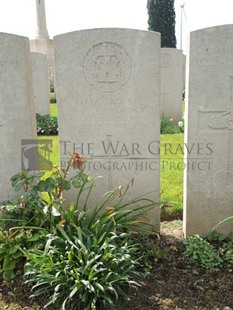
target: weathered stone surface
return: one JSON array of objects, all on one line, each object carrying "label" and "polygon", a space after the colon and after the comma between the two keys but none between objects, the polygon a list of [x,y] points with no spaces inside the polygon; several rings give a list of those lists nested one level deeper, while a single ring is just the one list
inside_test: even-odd
[{"label": "weathered stone surface", "polygon": [[184,88],[184,56],[181,50],[173,48],[162,48],[161,51],[161,111],[161,116],[165,116],[171,118],[173,123],[177,124],[177,122],[181,120],[182,116],[182,92]]},{"label": "weathered stone surface", "polygon": [[8,199],[14,196],[14,192],[10,184],[10,177],[21,171],[21,139],[36,139],[36,128],[35,113],[33,97],[31,61],[28,38],[4,33],[0,33],[0,143],[1,147],[0,158],[0,186],[1,200]]},{"label": "weathered stone surface", "polygon": [[38,38],[39,39],[30,40],[30,48],[31,52],[45,53],[47,55],[49,70],[49,74],[50,84],[53,85],[54,83],[54,52],[53,41],[52,39]]},{"label": "weathered stone surface", "polygon": [[38,113],[42,115],[50,114],[50,99],[49,95],[50,91],[49,74],[48,69],[48,63],[46,54],[40,53],[31,53],[32,61],[32,70],[33,80],[34,96],[34,100],[36,113]]},{"label": "weathered stone surface", "polygon": [[[188,57],[189,71],[189,78],[186,84],[188,88],[187,92],[188,108],[186,127],[187,133],[185,138],[190,154],[186,154],[187,159],[186,164],[189,164],[189,169],[185,171],[184,200],[184,227],[186,235],[198,234],[203,235],[207,234],[218,222],[233,214],[233,25],[226,25],[224,26],[212,27],[192,32],[190,38],[190,49]],[[232,226],[225,227],[222,231],[225,232],[232,230]]]},{"label": "weathered stone surface", "polygon": [[[67,151],[83,153],[87,158],[86,171],[93,175],[101,175],[105,177],[98,180],[98,189],[94,201],[100,198],[102,194],[120,185],[125,185],[134,177],[134,186],[130,188],[130,198],[134,197],[152,190],[157,190],[153,198],[158,199],[159,189],[159,160],[160,120],[159,104],[160,82],[160,37],[158,33],[136,30],[107,28],[86,30],[60,35],[54,38],[55,56],[56,88],[59,116],[59,129],[61,152],[61,159],[66,160],[67,156]],[[159,229],[159,207],[151,213],[151,220]],[[70,196],[66,200],[74,200],[76,195]],[[75,150],[72,143],[76,146]]]}]

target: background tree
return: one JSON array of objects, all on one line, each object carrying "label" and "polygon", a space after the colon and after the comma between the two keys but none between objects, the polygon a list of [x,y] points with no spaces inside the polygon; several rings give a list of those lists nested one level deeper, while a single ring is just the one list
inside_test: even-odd
[{"label": "background tree", "polygon": [[149,14],[148,25],[149,25],[148,29],[153,31],[160,32],[161,34],[161,47],[171,47],[175,48],[176,47],[175,24],[175,17],[174,0],[148,0],[147,4],[148,16]]}]

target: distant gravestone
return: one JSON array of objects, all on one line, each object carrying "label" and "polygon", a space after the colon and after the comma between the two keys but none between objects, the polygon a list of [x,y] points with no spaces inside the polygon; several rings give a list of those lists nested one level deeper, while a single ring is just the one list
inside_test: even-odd
[{"label": "distant gravestone", "polygon": [[[130,189],[130,198],[135,197],[151,190],[156,190],[155,199],[159,198],[159,154],[160,126],[159,115],[160,57],[160,34],[152,32],[124,29],[109,29],[101,29],[85,30],[61,35],[54,37],[55,53],[56,91],[59,115],[59,128],[61,155],[62,160],[67,159],[67,151],[82,153],[87,158],[86,171],[92,175],[101,175],[105,178],[97,180],[98,190],[95,201],[101,198],[102,194],[119,186],[127,184],[134,177],[134,185]],[[151,215],[151,220],[159,229],[159,207]],[[75,196],[65,197],[69,200],[75,200]]]},{"label": "distant gravestone", "polygon": [[0,158],[0,200],[4,200],[13,197],[15,193],[10,184],[10,177],[15,174],[21,171],[22,164],[21,159],[21,139],[36,139],[36,129],[35,114],[33,98],[31,63],[28,38],[10,34],[0,33],[0,143],[1,147]]},{"label": "distant gravestone", "polygon": [[184,56],[181,50],[173,48],[162,48],[161,51],[161,108],[160,112],[161,116],[165,116],[171,118],[172,122],[177,124],[177,122],[181,120],[182,116],[182,93],[184,89]]},{"label": "distant gravestone", "polygon": [[[187,97],[188,101],[188,123],[186,139],[187,147],[186,161],[187,169],[185,173],[184,202],[184,228],[186,236],[194,234],[206,235],[218,222],[233,214],[233,25],[227,25],[204,29],[192,32],[190,36],[190,49],[188,57],[189,73]],[[229,225],[224,228],[221,232],[227,232],[231,231],[233,227]]]},{"label": "distant gravestone", "polygon": [[46,54],[40,53],[33,53],[35,52],[31,53],[32,61],[32,71],[33,79],[34,97],[35,107],[36,113],[38,113],[42,115],[50,114],[50,99],[49,95],[50,91],[50,85],[49,78],[48,63]]}]

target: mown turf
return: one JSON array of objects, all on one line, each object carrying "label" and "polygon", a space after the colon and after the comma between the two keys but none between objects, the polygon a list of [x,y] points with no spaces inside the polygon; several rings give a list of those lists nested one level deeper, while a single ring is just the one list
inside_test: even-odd
[{"label": "mown turf", "polygon": [[53,103],[54,104],[50,104],[50,115],[54,117],[55,116],[57,116],[57,104]]},{"label": "mown turf", "polygon": [[162,192],[161,200],[169,201],[170,208],[166,211],[177,212],[181,212],[183,205],[183,174],[184,170],[183,159],[183,152],[184,136],[181,132],[180,134],[166,135],[161,135],[161,161],[160,172],[161,170],[160,178],[161,176],[160,184]]}]

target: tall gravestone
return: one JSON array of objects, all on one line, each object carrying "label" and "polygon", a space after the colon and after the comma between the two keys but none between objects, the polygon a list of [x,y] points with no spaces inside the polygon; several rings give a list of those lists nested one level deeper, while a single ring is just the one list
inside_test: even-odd
[{"label": "tall gravestone", "polygon": [[182,93],[184,89],[184,56],[181,50],[173,48],[162,48],[161,51],[161,108],[160,112],[161,116],[169,117],[173,121],[171,122],[176,123],[181,120],[182,116]]},{"label": "tall gravestone", "polygon": [[[184,199],[184,228],[186,236],[194,234],[206,235],[218,222],[233,214],[233,25],[227,25],[223,26],[213,27],[191,32],[190,39],[190,48],[188,56],[188,62],[189,77],[186,84],[188,87],[187,93],[188,105],[185,142],[187,143],[186,154],[186,162],[187,168],[185,172]],[[229,225],[224,228],[221,232],[229,232],[233,227]]]},{"label": "tall gravestone", "polygon": [[0,33],[0,143],[1,147],[0,158],[0,168],[1,172],[0,177],[0,200],[8,199],[14,196],[14,192],[10,184],[10,177],[20,171],[22,167],[21,156],[21,145],[22,139],[36,139],[36,126],[33,96],[31,61],[28,38],[10,34]]},{"label": "tall gravestone", "polygon": [[[120,185],[125,185],[134,177],[134,185],[130,188],[129,197],[134,197],[155,189],[154,199],[158,199],[159,193],[159,156],[160,124],[159,116],[160,58],[160,37],[159,33],[135,30],[106,28],[108,29],[93,29],[80,31],[59,35],[54,38],[55,52],[55,63],[56,91],[59,115],[59,132],[60,138],[61,160],[67,159],[67,151],[82,153],[87,158],[86,171],[92,175],[100,175],[104,177],[98,180],[95,201],[99,199],[104,193]],[[151,220],[159,229],[159,207],[151,213]],[[74,200],[75,196],[68,196],[67,200]]]},{"label": "tall gravestone", "polygon": [[31,53],[32,63],[33,86],[34,90],[34,95],[35,109],[37,114],[38,112],[41,116],[42,115],[50,114],[50,99],[49,95],[50,91],[49,74],[48,67],[48,62],[46,54],[40,53],[33,53],[35,52]]}]

